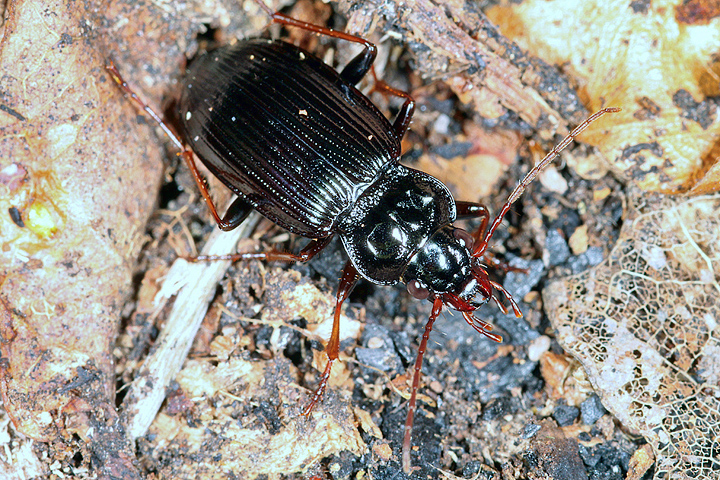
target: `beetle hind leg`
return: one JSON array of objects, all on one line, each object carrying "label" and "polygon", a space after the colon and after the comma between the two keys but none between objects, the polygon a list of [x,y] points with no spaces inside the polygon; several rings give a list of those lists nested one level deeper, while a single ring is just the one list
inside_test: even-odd
[{"label": "beetle hind leg", "polygon": [[256,0],[262,9],[270,16],[273,23],[300,28],[322,35],[341,39],[363,45],[363,50],[347,64],[340,74],[342,79],[353,85],[357,84],[366,74],[371,67],[377,55],[377,47],[369,41],[361,37],[329,28],[295,19],[279,12],[274,12],[261,0]]},{"label": "beetle hind leg", "polygon": [[[308,261],[320,252],[330,243],[332,236],[318,239],[312,239],[299,253],[283,252],[275,250],[264,252],[252,252],[222,255],[203,255],[190,258],[191,261],[209,261],[228,260],[233,261],[248,260],[302,262]],[[228,210],[230,213],[234,204]]]},{"label": "beetle hind leg", "polygon": [[231,227],[229,229],[233,229],[239,226],[248,216],[254,209],[254,207],[242,197],[237,197],[228,208],[222,220]]},{"label": "beetle hind leg", "polygon": [[226,232],[239,226],[252,210],[252,206],[243,199],[239,198],[235,200],[226,213],[224,217],[220,217],[207,189],[204,179],[197,169],[192,151],[187,148],[180,138],[163,118],[143,100],[136,93],[123,78],[113,61],[109,60],[105,67],[115,83],[119,86],[122,91],[158,124],[171,141],[181,152],[215,220],[220,228]]},{"label": "beetle hind leg", "polygon": [[205,201],[215,221],[220,229],[224,231],[229,231],[238,227],[253,210],[253,206],[241,197],[236,198],[230,206],[223,217],[220,216],[207,188],[205,180],[199,171],[195,163],[194,155],[192,151],[183,147],[182,154]]}]

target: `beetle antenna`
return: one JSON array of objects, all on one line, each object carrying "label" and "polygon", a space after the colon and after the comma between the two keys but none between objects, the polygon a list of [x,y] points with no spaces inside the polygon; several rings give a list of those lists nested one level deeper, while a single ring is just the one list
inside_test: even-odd
[{"label": "beetle antenna", "polygon": [[621,109],[617,107],[607,107],[593,114],[573,130],[557,145],[536,165],[531,170],[515,188],[488,230],[483,241],[476,246],[473,252],[472,256],[477,257],[483,256],[494,233],[513,203],[522,195],[526,188],[549,163],[553,160],[584,130],[592,123],[607,113],[612,113],[619,112]]},{"label": "beetle antenna", "polygon": [[260,0],[255,0],[262,10],[266,12],[270,17],[274,17],[275,12],[270,9],[270,8],[264,1]]}]

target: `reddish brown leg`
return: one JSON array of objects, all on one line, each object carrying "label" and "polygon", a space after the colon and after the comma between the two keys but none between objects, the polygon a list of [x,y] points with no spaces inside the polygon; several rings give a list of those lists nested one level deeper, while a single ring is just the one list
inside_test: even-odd
[{"label": "reddish brown leg", "polygon": [[[504,294],[506,298],[510,303],[514,313],[517,318],[521,318],[523,316],[521,311],[519,307],[510,294],[505,290],[503,286],[494,281],[490,281],[490,284],[498,291]],[[500,305],[499,300],[493,294],[493,298],[498,305]],[[503,306],[501,309],[503,313],[507,313],[507,309]]]},{"label": "reddish brown leg", "polygon": [[439,315],[443,306],[443,302],[440,298],[436,298],[433,303],[433,307],[428,321],[425,328],[419,348],[415,364],[411,390],[411,395],[408,406],[408,412],[404,429],[404,435],[402,457],[402,461],[403,469],[407,474],[411,474],[411,459],[410,455],[411,443],[411,438],[418,391],[423,357],[427,347],[427,343],[435,321]]},{"label": "reddish brown leg", "polygon": [[489,219],[489,212],[487,208],[483,205],[479,203],[475,202],[461,201],[456,201],[457,218],[460,219],[484,217],[486,225],[487,223],[487,219]]},{"label": "reddish brown leg", "polygon": [[326,247],[332,239],[332,236],[318,239],[312,239],[297,255],[290,252],[283,252],[274,250],[267,252],[255,252],[220,255],[202,255],[188,259],[194,261],[206,261],[229,260],[233,262],[243,260],[280,261],[294,262],[292,261],[305,262],[311,259]]},{"label": "reddish brown leg", "polygon": [[406,99],[396,117],[393,127],[398,138],[403,138],[409,127],[415,108],[415,102],[409,93],[396,89],[392,87],[383,81],[377,78],[374,68],[371,68],[371,72],[374,80],[373,90],[382,94],[387,94]]},{"label": "reddish brown leg", "polygon": [[497,258],[491,251],[485,251],[483,258],[487,263],[495,268],[502,270],[506,272],[515,272],[527,274],[528,273],[528,269],[521,268],[512,266],[505,262]]},{"label": "reddish brown leg", "polygon": [[456,201],[457,215],[458,219],[481,218],[481,222],[479,227],[472,235],[474,241],[473,245],[477,245],[482,240],[489,221],[489,211],[484,205],[474,202],[460,201]]},{"label": "reddish brown leg", "polygon": [[[251,207],[249,204],[245,206],[245,211],[240,215],[233,215],[233,210],[232,206],[225,215],[221,218],[207,188],[205,179],[202,176],[196,166],[193,152],[189,149],[183,148],[182,154],[205,201],[211,213],[219,228],[224,231],[232,230],[238,226],[250,212]],[[235,202],[243,202],[243,199],[236,199]]]},{"label": "reddish brown leg", "polygon": [[494,233],[514,202],[521,196],[526,188],[549,163],[563,150],[584,130],[592,123],[599,118],[607,113],[612,113],[620,111],[620,108],[608,107],[597,112],[592,115],[574,129],[535,166],[530,171],[516,187],[513,191],[497,216],[492,223],[483,240],[476,245],[473,254],[474,258],[483,256]]},{"label": "reddish brown leg", "polygon": [[333,324],[331,335],[326,347],[326,352],[328,357],[328,361],[317,388],[310,402],[304,410],[303,415],[309,415],[315,406],[322,398],[328,382],[331,372],[332,365],[339,357],[340,335],[340,317],[342,304],[349,296],[352,290],[360,277],[360,275],[349,260],[345,266],[341,277],[336,297],[336,305],[334,313]]},{"label": "reddish brown leg", "polygon": [[192,151],[187,149],[178,135],[163,121],[161,117],[134,92],[123,78],[111,60],[105,67],[117,85],[145,112],[159,125],[164,132],[177,147],[181,152],[185,159],[187,164],[191,171],[200,191],[208,206],[214,219],[222,230],[231,230],[239,225],[244,218],[249,212],[240,215],[229,212],[225,217],[221,218],[209,194],[203,178],[200,174],[195,164]]},{"label": "reddish brown leg", "polygon": [[377,47],[372,43],[367,40],[357,36],[295,19],[278,12],[274,12],[261,0],[256,0],[262,9],[270,16],[273,23],[301,28],[321,35],[325,35],[356,43],[363,45],[363,51],[350,61],[340,74],[344,80],[353,85],[360,81],[371,67],[377,55]]},{"label": "reddish brown leg", "polygon": [[[342,71],[340,75],[344,80],[353,85],[357,84],[366,74],[370,70],[377,55],[377,47],[367,40],[354,35],[298,20],[278,12],[274,12],[260,0],[255,0],[271,18],[273,23],[301,28],[315,33],[361,44],[364,48],[362,52],[350,61]],[[413,99],[408,93],[396,89],[377,79],[374,70],[371,71],[375,80],[374,90],[391,94],[406,99],[394,122],[394,129],[399,138],[403,137],[407,130],[411,121],[415,104]]]},{"label": "reddish brown leg", "polygon": [[338,31],[325,27],[298,20],[278,12],[274,12],[261,0],[256,0],[256,3],[270,16],[273,23],[296,27],[320,34],[361,44],[367,48],[370,47],[375,48],[374,44],[363,38],[343,32]]}]

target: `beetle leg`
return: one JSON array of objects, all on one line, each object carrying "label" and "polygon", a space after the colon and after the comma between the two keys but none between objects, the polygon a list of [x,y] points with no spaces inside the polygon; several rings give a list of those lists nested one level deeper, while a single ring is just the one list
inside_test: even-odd
[{"label": "beetle leg", "polygon": [[407,93],[396,90],[398,92],[405,94],[405,101],[397,115],[394,122],[393,127],[399,139],[402,139],[407,131],[413,116],[415,105],[413,98]]},{"label": "beetle leg", "polygon": [[228,208],[223,218],[223,222],[229,225],[231,230],[239,226],[248,216],[254,209],[254,207],[242,197],[237,197]]},{"label": "beetle leg", "polygon": [[301,262],[305,262],[311,259],[326,247],[332,239],[332,235],[327,237],[318,239],[312,239],[300,252],[296,254],[274,250],[266,252],[252,252],[222,255],[202,255],[189,259],[192,261],[207,261],[228,260],[233,261],[248,260]]},{"label": "beetle leg", "polygon": [[364,48],[358,55],[349,62],[340,74],[342,79],[353,85],[357,84],[365,75],[372,65],[377,55],[377,47],[372,43],[361,37],[321,26],[298,20],[278,12],[274,12],[261,0],[255,0],[260,6],[271,18],[273,23],[296,27],[320,34],[356,43],[362,44]]},{"label": "beetle leg", "polygon": [[406,99],[405,100],[395,119],[393,128],[398,138],[402,139],[406,133],[413,116],[415,107],[415,101],[409,93],[396,89],[392,87],[383,81],[378,79],[373,68],[372,67],[371,72],[374,79],[374,83],[373,90],[383,94],[389,94]]},{"label": "beetle leg", "polygon": [[530,271],[528,269],[524,268],[515,267],[499,259],[490,251],[486,251],[483,256],[483,260],[495,268],[502,270],[506,272],[516,272],[526,274]]},{"label": "beetle leg", "polygon": [[377,78],[374,67],[372,67],[371,72],[374,80],[374,84],[372,90],[384,94],[389,94],[406,99],[405,100],[396,117],[393,128],[398,138],[402,139],[406,133],[413,116],[415,107],[415,101],[409,93],[394,88],[383,81]]},{"label": "beetle leg", "polygon": [[[377,49],[376,45],[361,37],[295,19],[278,12],[274,12],[261,0],[256,0],[263,10],[270,15],[273,23],[297,27],[320,34],[356,43],[363,45],[363,50],[346,65],[339,75],[344,80],[352,85],[357,84],[370,70],[377,55]],[[407,130],[413,116],[415,103],[409,94],[393,88],[376,78],[375,89],[406,99],[394,122],[394,129],[399,138],[403,137]]]},{"label": "beetle leg", "polygon": [[457,219],[466,219],[482,217],[482,219],[486,225],[490,214],[489,213],[488,209],[482,204],[476,202],[460,201],[456,201]]},{"label": "beetle leg", "polygon": [[424,354],[427,348],[427,343],[435,321],[442,310],[443,302],[438,296],[433,302],[433,307],[422,337],[415,363],[411,391],[411,395],[408,406],[408,412],[404,428],[404,435],[402,455],[402,461],[403,469],[407,474],[411,474],[411,459],[410,455],[411,443],[411,438],[418,391],[422,364]]},{"label": "beetle leg", "polygon": [[254,207],[241,197],[236,198],[230,206],[223,217],[221,218],[207,188],[205,180],[199,171],[195,163],[194,156],[192,151],[183,147],[182,154],[207,205],[215,221],[220,229],[224,231],[229,231],[237,228],[251,212]]},{"label": "beetle leg", "polygon": [[360,82],[370,69],[377,55],[377,47],[373,44],[369,42],[366,42],[362,51],[349,62],[340,73],[340,77],[351,85],[355,85]]},{"label": "beetle leg", "polygon": [[457,217],[458,219],[481,218],[481,222],[479,227],[472,235],[474,241],[473,245],[477,245],[482,239],[488,224],[490,215],[487,207],[479,203],[463,201],[456,201]]},{"label": "beetle leg", "polygon": [[349,296],[360,276],[352,263],[348,261],[345,266],[341,277],[336,296],[336,305],[334,313],[332,330],[331,335],[326,347],[326,352],[328,357],[328,361],[317,388],[310,402],[304,410],[303,415],[309,415],[314,407],[322,398],[330,376],[332,365],[339,357],[340,335],[340,317],[342,304]]},{"label": "beetle leg", "polygon": [[109,61],[105,67],[117,85],[149,116],[158,124],[171,141],[180,149],[207,204],[215,220],[220,228],[225,231],[235,229],[247,216],[252,210],[252,206],[242,199],[238,198],[233,202],[223,218],[220,217],[205,185],[205,181],[195,165],[193,153],[187,149],[175,132],[163,120],[161,116],[139,97],[123,78],[113,61]]},{"label": "beetle leg", "polygon": [[506,306],[502,303],[498,297],[498,296],[493,293],[492,293],[490,298],[493,300],[501,312],[505,315],[506,315],[510,312],[509,311]]}]

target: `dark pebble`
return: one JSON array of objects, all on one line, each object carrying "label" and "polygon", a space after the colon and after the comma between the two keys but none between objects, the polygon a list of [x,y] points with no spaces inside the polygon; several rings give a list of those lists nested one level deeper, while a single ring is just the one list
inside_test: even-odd
[{"label": "dark pebble", "polygon": [[526,425],[525,426],[522,433],[522,438],[527,439],[532,438],[537,432],[541,430],[542,426],[532,423],[530,423]]},{"label": "dark pebble", "polygon": [[580,407],[581,411],[581,417],[584,424],[588,425],[592,425],[607,412],[597,395],[593,394],[593,395],[581,403]]},{"label": "dark pebble", "polygon": [[557,421],[558,425],[562,427],[571,425],[580,414],[580,410],[576,407],[564,405],[561,405],[556,406],[553,414],[553,418]]}]

